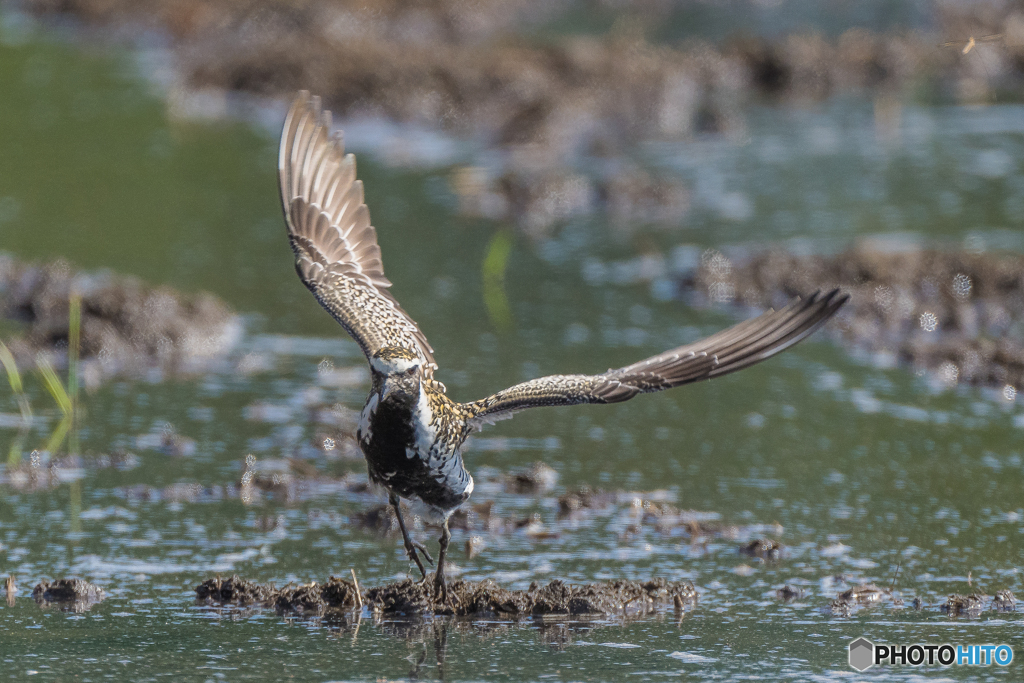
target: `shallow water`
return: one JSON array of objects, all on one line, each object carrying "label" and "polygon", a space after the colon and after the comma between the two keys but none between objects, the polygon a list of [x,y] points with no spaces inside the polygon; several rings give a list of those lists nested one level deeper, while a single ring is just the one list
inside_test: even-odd
[{"label": "shallow water", "polygon": [[[282,585],[356,573],[365,586],[406,576],[410,568],[397,542],[351,526],[347,520],[381,499],[344,491],[337,478],[364,473],[362,463],[313,446],[323,437],[310,408],[322,404],[357,411],[367,391],[362,357],[295,278],[277,204],[274,137],[236,122],[176,121],[138,73],[132,56],[5,32],[1,48],[0,247],[26,259],[62,257],[86,268],[106,267],[189,290],[210,289],[247,315],[249,335],[233,361],[249,370],[162,381],[114,381],[87,395],[78,443],[86,456],[127,449],[139,457],[134,468],[63,468],[59,483],[35,489],[0,483],[0,574],[14,574],[22,590],[11,607],[0,602],[2,676],[205,680],[255,678],[371,680],[379,678],[657,680],[677,677],[818,680],[847,674],[846,645],[861,634],[882,642],[1008,643],[1024,653],[1019,612],[952,618],[938,609],[948,594],[1009,588],[1019,593],[1024,527],[1021,412],[1016,403],[973,389],[943,390],[903,369],[876,366],[818,339],[739,375],[615,406],[531,411],[483,432],[466,455],[480,482],[473,501],[494,500],[502,517],[524,518],[537,511],[550,535],[501,534],[470,561],[462,549],[468,536],[456,530],[453,561],[466,579],[492,578],[515,587],[556,578],[577,582],[654,575],[694,581],[701,604],[682,618],[525,624],[286,619],[268,611],[196,607],[192,588],[210,575],[233,573]],[[726,251],[764,242],[830,252],[862,236],[1020,250],[1024,195],[1022,107],[907,108],[894,129],[880,128],[873,103],[852,100],[803,110],[754,109],[743,140],[707,139],[637,153],[691,183],[694,209],[679,229],[620,229],[594,219],[572,223],[541,243],[514,237],[503,286],[512,324],[500,324],[480,273],[499,225],[456,217],[446,169],[396,170],[359,158],[393,290],[429,336],[451,395],[466,401],[540,373],[604,370],[693,339],[735,320],[730,312],[693,310],[675,298],[670,277],[711,246]],[[740,529],[735,536],[693,544],[686,534],[642,525],[629,502],[570,522],[558,521],[554,495],[581,485],[653,493]],[[287,457],[303,459],[331,478],[287,496],[265,494],[244,503],[237,489],[249,453],[269,472]],[[89,578],[107,590],[108,599],[79,614],[39,608],[28,595],[36,581],[67,575]],[[543,459],[561,475],[555,492],[537,497],[505,494],[492,474]],[[826,609],[838,592],[861,582],[890,586],[899,563],[896,589],[908,606],[886,603],[839,618]],[[888,668],[881,678],[1019,679],[1017,662],[1007,668]],[[43,445],[58,416],[37,380],[28,379],[33,406],[42,417],[17,453]],[[741,543],[766,534],[787,546],[780,561],[768,563],[738,553]],[[169,430],[193,441],[184,455],[169,455],[156,447]],[[804,589],[804,597],[787,605],[774,596],[784,583]],[[18,411],[6,388],[0,392],[0,413]],[[3,427],[0,446],[7,453],[18,430]]]}]

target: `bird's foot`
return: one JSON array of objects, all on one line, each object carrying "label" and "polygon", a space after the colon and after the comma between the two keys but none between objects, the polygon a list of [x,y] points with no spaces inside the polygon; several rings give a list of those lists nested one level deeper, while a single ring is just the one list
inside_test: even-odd
[{"label": "bird's foot", "polygon": [[424,565],[419,556],[420,552],[431,566],[434,564],[433,558],[424,546],[420,543],[410,539],[406,547],[407,554],[410,560],[414,562],[421,573],[422,580],[426,580],[427,574]]},{"label": "bird's foot", "polygon": [[414,541],[412,543],[415,548],[424,555],[428,563],[432,566],[434,565],[434,560],[424,545],[418,542]]},{"label": "bird's foot", "polygon": [[434,581],[434,588],[435,602],[447,606],[452,606],[452,594],[449,592],[443,569],[439,569],[435,574]]}]

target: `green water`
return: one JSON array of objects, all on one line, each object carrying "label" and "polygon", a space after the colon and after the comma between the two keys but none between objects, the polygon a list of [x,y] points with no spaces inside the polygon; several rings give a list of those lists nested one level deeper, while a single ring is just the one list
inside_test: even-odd
[{"label": "green water", "polygon": [[[308,444],[319,431],[307,407],[318,402],[360,408],[366,384],[336,388],[316,367],[326,357],[338,368],[361,366],[359,353],[295,278],[277,202],[274,136],[238,122],[179,122],[138,75],[131,56],[45,40],[11,41],[0,45],[0,248],[27,260],[60,257],[86,268],[106,267],[191,291],[211,290],[246,315],[249,333],[239,353],[261,358],[266,370],[161,382],[113,381],[86,396],[79,442],[85,455],[129,449],[140,457],[137,468],[66,471],[67,482],[37,491],[0,484],[0,575],[15,574],[22,591],[11,607],[0,601],[0,677],[89,680],[396,679],[501,680],[828,679],[847,674],[846,643],[861,635],[883,642],[1008,643],[1024,656],[1019,612],[950,619],[937,608],[949,593],[1024,591],[1021,581],[1024,467],[1017,405],[979,390],[941,391],[906,370],[878,367],[819,338],[736,376],[615,406],[529,411],[484,432],[467,452],[467,465],[481,476],[474,500],[493,500],[504,517],[539,513],[556,538],[501,534],[471,561],[462,550],[466,536],[455,531],[454,563],[467,579],[492,578],[516,587],[557,578],[575,582],[654,575],[694,581],[701,603],[678,623],[673,615],[634,622],[498,623],[286,619],[270,611],[216,610],[194,605],[193,586],[210,575],[233,573],[281,584],[355,572],[367,586],[407,575],[409,566],[397,544],[345,522],[380,499],[326,488],[286,500],[267,495],[247,506],[233,493],[248,453],[267,463],[295,455],[331,475],[364,472],[359,460],[329,460]],[[833,102],[810,110],[752,110],[746,140],[705,139],[640,151],[650,165],[684,177],[692,189],[692,212],[679,228],[613,228],[596,218],[571,223],[540,243],[514,237],[504,278],[511,326],[496,325],[488,315],[481,269],[494,235],[508,227],[454,216],[446,169],[395,170],[361,155],[360,169],[394,291],[431,340],[451,396],[466,401],[539,373],[605,370],[693,339],[735,320],[728,312],[696,311],[671,296],[671,269],[704,248],[779,243],[802,249],[835,250],[858,236],[886,235],[1020,250],[1024,194],[1024,108],[907,108],[896,141],[876,134],[871,102]],[[635,519],[628,506],[559,524],[554,499],[506,495],[486,475],[539,460],[560,472],[559,491],[577,486],[662,492],[680,507],[714,513],[729,525],[770,525],[744,536],[694,545],[681,533],[624,533]],[[38,580],[67,575],[89,578],[107,590],[108,599],[81,614],[39,608],[27,594]],[[925,604],[921,611],[883,605],[838,618],[824,610],[838,591],[860,582],[889,586],[899,562],[899,594]],[[882,679],[1020,680],[1021,664],[1004,668],[895,668],[868,673]],[[739,544],[778,524],[787,552],[769,565],[737,553]],[[30,399],[44,421],[27,436],[25,451],[43,444],[58,415],[33,376]],[[168,425],[196,442],[193,455],[175,457],[145,446]],[[280,408],[277,422],[249,420],[245,409],[260,401]],[[666,255],[662,275],[640,277],[639,256]],[[804,588],[806,597],[786,605],[774,597],[785,583]],[[183,497],[155,491],[176,484],[201,484],[205,491]],[[3,388],[0,412],[15,413],[18,405]],[[17,432],[0,428],[0,448],[5,454]],[[279,518],[271,532],[259,520]]]}]

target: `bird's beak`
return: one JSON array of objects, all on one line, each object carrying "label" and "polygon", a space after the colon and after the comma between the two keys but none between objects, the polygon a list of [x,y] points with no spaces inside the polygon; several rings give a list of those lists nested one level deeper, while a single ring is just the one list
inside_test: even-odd
[{"label": "bird's beak", "polygon": [[383,386],[381,390],[379,402],[382,403],[386,400],[389,395],[393,392],[394,388],[393,383],[385,381]]}]

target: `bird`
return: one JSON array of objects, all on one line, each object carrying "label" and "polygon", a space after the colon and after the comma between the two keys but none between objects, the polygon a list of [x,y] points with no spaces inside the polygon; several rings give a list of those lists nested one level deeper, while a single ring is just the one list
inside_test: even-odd
[{"label": "bird", "polygon": [[319,98],[301,90],[286,115],[279,150],[279,182],[284,215],[299,277],[320,303],[360,346],[370,366],[371,388],[356,428],[356,438],[366,460],[370,480],[385,489],[398,522],[407,556],[420,572],[422,585],[429,583],[423,559],[433,565],[433,558],[424,546],[411,538],[400,504],[403,498],[429,523],[441,528],[432,595],[447,602],[446,559],[451,536],[448,524],[450,516],[471,497],[475,482],[465,466],[461,448],[472,431],[531,407],[619,403],[635,396],[721,376],[763,361],[809,336],[836,313],[849,297],[835,289],[823,295],[816,293],[697,341],[623,367],[596,374],[551,375],[520,383],[479,400],[460,404],[448,397],[445,385],[434,378],[438,368],[430,344],[418,325],[390,292],[391,283],[384,274],[381,254],[352,154],[345,154],[341,132],[332,132],[331,112],[322,109]]}]

